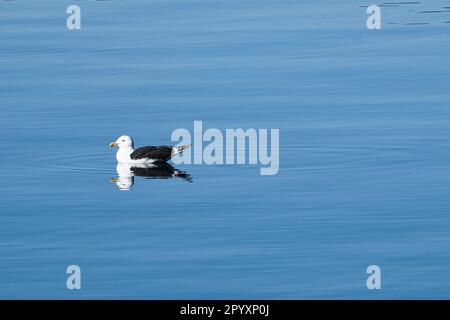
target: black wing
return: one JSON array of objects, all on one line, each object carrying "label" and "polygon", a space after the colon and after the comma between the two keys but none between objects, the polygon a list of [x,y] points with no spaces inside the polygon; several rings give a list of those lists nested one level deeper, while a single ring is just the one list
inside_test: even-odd
[{"label": "black wing", "polygon": [[153,159],[159,162],[162,162],[167,161],[171,158],[172,154],[172,147],[168,146],[161,146],[157,147],[153,146],[145,146],[147,147],[142,147],[137,149],[132,152],[130,156],[132,160],[136,160],[148,158],[149,159]]}]

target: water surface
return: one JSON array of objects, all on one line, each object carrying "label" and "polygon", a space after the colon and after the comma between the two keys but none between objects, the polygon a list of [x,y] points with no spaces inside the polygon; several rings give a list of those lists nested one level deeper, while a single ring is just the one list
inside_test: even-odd
[{"label": "water surface", "polygon": [[[74,1],[0,1],[0,253],[0,298],[279,298],[450,298],[450,194],[449,141],[450,93],[449,89],[450,17],[448,1],[382,3],[382,31],[369,31],[366,27],[366,1],[318,1],[307,3],[289,0],[167,1],[79,1],[83,16],[81,31],[67,31],[65,8]],[[122,191],[110,180],[117,176],[114,153],[107,145],[121,134],[133,135],[137,145],[168,144],[174,128],[192,128],[194,120],[202,120],[206,128],[280,128],[280,172],[274,176],[260,176],[258,166],[223,166],[189,165],[174,166],[193,178],[151,179],[136,175],[132,191]],[[82,268],[82,291],[67,291],[65,268],[72,263]],[[382,291],[371,291],[366,288],[366,266],[373,264],[382,267]]]}]

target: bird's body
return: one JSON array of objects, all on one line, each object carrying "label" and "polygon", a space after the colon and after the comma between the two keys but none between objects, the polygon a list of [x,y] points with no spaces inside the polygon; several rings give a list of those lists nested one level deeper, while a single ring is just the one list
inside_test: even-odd
[{"label": "bird's body", "polygon": [[116,154],[116,158],[118,163],[136,164],[136,165],[160,163],[164,163],[171,159],[175,155],[181,153],[186,149],[190,147],[190,145],[178,146],[175,147],[171,146],[148,146],[134,149],[134,143],[131,137],[127,136],[121,136],[114,142],[110,144],[111,148],[117,146],[119,149]]}]

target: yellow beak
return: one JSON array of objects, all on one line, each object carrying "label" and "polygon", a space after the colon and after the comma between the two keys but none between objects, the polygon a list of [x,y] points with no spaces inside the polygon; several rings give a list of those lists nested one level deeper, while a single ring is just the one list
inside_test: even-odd
[{"label": "yellow beak", "polygon": [[110,147],[115,147],[119,145],[115,142],[111,142],[113,143],[110,143]]}]

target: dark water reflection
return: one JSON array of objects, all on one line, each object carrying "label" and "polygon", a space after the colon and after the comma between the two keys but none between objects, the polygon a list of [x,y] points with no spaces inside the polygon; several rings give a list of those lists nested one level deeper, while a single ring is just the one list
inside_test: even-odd
[{"label": "dark water reflection", "polygon": [[162,164],[136,165],[132,165],[124,163],[118,163],[116,167],[117,177],[111,180],[117,185],[120,190],[131,190],[133,186],[135,181],[135,177],[143,177],[149,179],[163,179],[180,178],[184,180],[189,182],[193,182],[192,177],[187,173],[183,171],[175,169],[173,166],[167,163]]},{"label": "dark water reflection", "polygon": [[[422,26],[442,24],[447,24],[449,20],[450,10],[449,11],[448,1],[429,1],[425,2],[415,1],[394,1],[392,2],[384,2],[376,4],[382,9],[382,19],[384,24],[390,26]],[[366,8],[368,4],[359,6],[362,8]]]}]

